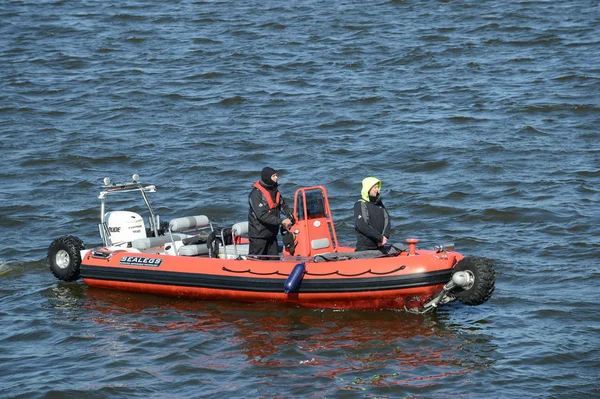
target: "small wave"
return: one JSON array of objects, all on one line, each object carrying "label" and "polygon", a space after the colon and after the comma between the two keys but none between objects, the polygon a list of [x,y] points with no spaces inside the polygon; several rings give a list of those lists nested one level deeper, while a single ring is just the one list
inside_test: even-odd
[{"label": "small wave", "polygon": [[494,22],[487,24],[478,26],[470,30],[469,29],[469,33],[490,31],[495,32],[530,32],[534,29],[528,26],[512,25],[502,25]]},{"label": "small wave", "polygon": [[305,88],[310,86],[310,85],[307,81],[302,78],[298,77],[294,77],[296,78],[286,80],[282,83],[288,84],[295,87]]},{"label": "small wave", "polygon": [[176,93],[170,93],[163,96],[170,100],[183,100],[187,99],[187,97],[183,95]]},{"label": "small wave", "polygon": [[443,35],[424,35],[426,36],[421,36],[420,39],[427,42],[435,42],[448,41],[451,39],[447,36]]},{"label": "small wave", "polygon": [[112,15],[109,19],[109,20],[116,21],[142,21],[146,19],[146,17],[141,15],[135,15],[127,13],[120,13],[118,14]]},{"label": "small wave", "polygon": [[226,74],[219,72],[213,71],[215,72],[208,72],[191,76],[186,79],[195,79],[199,78],[204,79],[209,79],[220,78],[226,76]]},{"label": "small wave", "polygon": [[63,60],[59,60],[60,64],[63,65],[66,70],[73,70],[84,69],[88,66],[88,62],[82,59],[72,57],[68,57],[70,58]]},{"label": "small wave", "polygon": [[484,44],[492,46],[493,45],[508,45],[518,47],[529,47],[539,45],[558,45],[562,43],[562,39],[555,36],[550,35],[548,36],[543,36],[530,40],[516,41],[497,39],[489,39],[483,42]]},{"label": "small wave", "polygon": [[0,107],[0,113],[8,113],[19,112],[28,113],[34,111],[34,109],[30,107]]},{"label": "small wave", "polygon": [[465,48],[461,47],[450,47],[442,51],[442,54],[449,54],[450,56],[454,56],[462,54],[465,52]]},{"label": "small wave", "polygon": [[464,209],[460,208],[431,204],[424,204],[419,207],[419,211],[427,215],[444,216],[461,215],[464,213]]},{"label": "small wave", "polygon": [[576,170],[575,175],[587,178],[591,178],[596,177],[596,178],[600,177],[600,170],[594,170],[596,171],[588,170],[580,170],[582,171],[577,171]]},{"label": "small wave", "polygon": [[144,38],[133,36],[128,38],[125,41],[127,42],[140,43],[146,40]]},{"label": "small wave", "polygon": [[284,30],[288,27],[287,26],[276,22],[270,22],[260,25],[260,28],[268,28],[276,30]]},{"label": "small wave", "polygon": [[193,38],[192,41],[197,44],[222,44],[222,41],[209,38],[199,37],[201,38]]},{"label": "small wave", "polygon": [[176,21],[177,21],[174,17],[168,16],[161,16],[151,22],[159,24],[164,23],[172,23]]},{"label": "small wave", "polygon": [[395,66],[404,65],[409,63],[405,57],[403,56],[399,56],[391,58],[385,59],[382,61],[378,62],[378,66]]},{"label": "small wave", "polygon": [[520,58],[516,58],[509,60],[509,62],[516,63],[525,63],[534,62],[535,60],[536,59],[525,57],[518,57]]},{"label": "small wave", "polygon": [[364,123],[363,121],[351,120],[340,120],[333,123],[320,124],[318,128],[325,129],[333,129],[337,128],[355,126],[359,125],[363,125]]},{"label": "small wave", "polygon": [[457,199],[463,199],[468,197],[469,195],[468,193],[459,191],[453,191],[441,198],[452,200]]},{"label": "small wave", "polygon": [[474,28],[469,31],[470,32],[472,33],[481,31],[494,30],[494,31],[500,29],[500,25],[497,23],[488,23],[490,24],[481,25]]},{"label": "small wave", "polygon": [[119,107],[111,108],[108,110],[111,112],[136,112],[140,110],[140,108],[132,106],[123,106]]},{"label": "small wave", "polygon": [[115,52],[120,52],[121,50],[113,48],[102,47],[97,50],[97,53],[102,54],[110,53]]},{"label": "small wave", "polygon": [[595,142],[598,138],[598,134],[595,130],[594,132],[583,132],[579,134],[579,138],[583,140],[592,140]]},{"label": "small wave", "polygon": [[505,151],[506,151],[506,149],[503,145],[495,143],[482,142],[477,144],[486,152],[484,153],[501,153]]},{"label": "small wave", "polygon": [[364,65],[364,63],[360,61],[356,61],[358,62],[351,62],[344,64],[342,68],[345,69],[355,69],[362,68]]},{"label": "small wave", "polygon": [[19,164],[23,167],[36,166],[40,167],[43,166],[50,166],[56,164],[57,159],[47,158],[39,158],[35,159],[28,159],[24,160]]},{"label": "small wave", "polygon": [[480,119],[472,117],[466,116],[454,116],[447,118],[449,121],[461,123],[465,123],[469,122],[480,121]]},{"label": "small wave", "polygon": [[433,53],[429,51],[425,51],[419,48],[418,48],[408,53],[404,59],[404,63],[409,64],[415,62],[425,61],[432,62],[436,61],[435,57]]},{"label": "small wave", "polygon": [[496,209],[485,209],[479,212],[479,216],[473,213],[473,217],[479,217],[485,221],[494,221],[506,223],[530,223],[539,223],[541,219],[548,223],[555,220],[556,223],[571,219],[567,216],[560,216],[549,210],[545,209],[530,207],[506,207],[508,208]]},{"label": "small wave", "polygon": [[379,96],[366,96],[368,97],[364,97],[353,100],[353,102],[368,104],[375,103],[380,101],[384,99],[383,97]]},{"label": "small wave", "polygon": [[126,155],[117,155],[107,156],[104,154],[96,154],[102,156],[98,158],[79,155],[75,155],[69,154],[62,159],[67,164],[69,164],[80,167],[85,165],[86,166],[95,165],[95,166],[107,164],[108,165],[116,165],[125,164],[130,161],[130,157]]},{"label": "small wave", "polygon": [[224,105],[230,106],[231,105],[236,105],[241,104],[247,101],[245,97],[239,96],[236,96],[232,97],[226,98],[220,101],[219,104]]},{"label": "small wave", "polygon": [[468,31],[471,33],[484,31],[505,32],[530,32],[534,29],[528,26],[514,25],[502,25],[498,23],[491,23],[479,26],[478,26]]},{"label": "small wave", "polygon": [[0,262],[0,277],[6,275],[10,274],[10,273],[12,269],[9,262],[1,261]]},{"label": "small wave", "polygon": [[574,41],[576,42],[567,43],[566,42],[565,47],[583,47],[587,48],[595,46],[598,46],[600,43],[600,41],[592,41],[588,42],[584,41]]},{"label": "small wave", "polygon": [[11,81],[7,82],[8,87],[9,86],[16,87],[36,87],[38,86],[31,81],[29,80],[18,80],[16,81]]},{"label": "small wave", "polygon": [[203,18],[192,19],[191,21],[193,24],[202,25],[209,25],[214,23],[223,22],[225,21],[221,19],[207,17],[203,17]]},{"label": "small wave", "polygon": [[553,78],[552,80],[564,82],[577,81],[586,81],[590,80],[595,82],[600,81],[597,77],[587,76],[588,75],[572,74],[567,74],[569,75],[565,75]]},{"label": "small wave", "polygon": [[569,111],[586,113],[591,112],[600,112],[600,107],[594,104],[578,104],[562,103],[560,104],[548,104],[532,105],[521,108],[516,112],[537,113],[552,113],[558,111]]},{"label": "small wave", "polygon": [[435,161],[419,161],[413,162],[408,166],[404,169],[408,172],[430,172],[440,170],[445,168],[449,166],[449,162],[445,160],[439,160]]},{"label": "small wave", "polygon": [[538,130],[531,126],[527,125],[522,128],[522,130],[523,132],[528,133],[533,133],[539,135],[546,135],[548,134],[543,132],[539,130]]},{"label": "small wave", "polygon": [[49,179],[40,183],[39,182],[40,187],[56,187],[58,184],[66,188],[80,188],[87,189],[99,187],[100,179],[94,183],[86,180],[78,181],[63,179]]},{"label": "small wave", "polygon": [[361,25],[351,25],[347,24],[349,25],[342,25],[341,28],[349,31],[356,32],[362,32],[366,30],[367,26]]},{"label": "small wave", "polygon": [[35,87],[29,90],[23,91],[23,94],[27,96],[41,96],[39,95],[47,96],[52,95],[57,96],[57,97],[62,95],[65,91],[66,90],[50,87]]},{"label": "small wave", "polygon": [[332,149],[330,152],[331,155],[350,156],[354,155],[354,151],[346,148],[339,148],[337,149]]},{"label": "small wave", "polygon": [[63,24],[64,25],[47,24],[43,24],[37,27],[40,33],[44,36],[52,37],[58,35],[63,35],[67,36],[71,35],[76,36],[80,36],[82,33],[82,31],[76,28]]}]

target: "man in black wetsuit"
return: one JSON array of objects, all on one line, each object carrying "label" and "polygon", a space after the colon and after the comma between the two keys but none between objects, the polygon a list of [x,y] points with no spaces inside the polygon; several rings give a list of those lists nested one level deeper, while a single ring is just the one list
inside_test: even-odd
[{"label": "man in black wetsuit", "polygon": [[[278,179],[277,172],[273,169],[269,167],[265,167],[261,172],[261,179],[253,184],[253,188],[249,195],[249,214],[248,218],[249,226],[249,255],[259,256],[263,259],[276,259],[279,254],[278,247],[277,235],[281,226],[288,228],[292,225],[290,210],[285,203],[278,190]],[[284,218],[281,217],[282,211]]]},{"label": "man in black wetsuit", "polygon": [[356,251],[375,250],[379,250],[383,251],[384,245],[388,242],[391,231],[391,227],[389,219],[389,215],[382,202],[380,192],[382,184],[380,180],[374,177],[367,177],[362,182],[361,198],[354,204],[354,211],[355,227],[357,238]]}]

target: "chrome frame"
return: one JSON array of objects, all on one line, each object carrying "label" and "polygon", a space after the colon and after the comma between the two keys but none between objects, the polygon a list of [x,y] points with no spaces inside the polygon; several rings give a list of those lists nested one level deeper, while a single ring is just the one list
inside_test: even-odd
[{"label": "chrome frame", "polygon": [[110,239],[110,234],[103,220],[104,219],[106,198],[110,195],[139,191],[140,192],[150,214],[150,227],[156,236],[158,236],[159,220],[159,216],[155,214],[151,205],[147,197],[146,193],[152,193],[156,192],[156,185],[142,185],[134,178],[132,183],[116,184],[103,185],[103,189],[97,198],[101,200],[100,207],[100,220],[99,227],[100,235],[105,246],[113,245]]}]

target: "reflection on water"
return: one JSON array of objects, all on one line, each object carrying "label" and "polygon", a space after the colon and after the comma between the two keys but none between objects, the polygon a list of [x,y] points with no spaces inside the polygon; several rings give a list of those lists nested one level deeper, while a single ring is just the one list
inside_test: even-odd
[{"label": "reflection on water", "polygon": [[95,343],[105,348],[114,357],[120,357],[119,352],[136,353],[155,365],[168,364],[168,372],[180,374],[185,369],[215,382],[235,370],[235,379],[256,378],[255,373],[269,375],[271,390],[274,378],[281,378],[282,389],[293,382],[313,377],[320,390],[316,397],[326,397],[339,390],[398,389],[439,390],[447,378],[467,374],[488,366],[492,362],[494,347],[483,331],[485,324],[475,323],[464,329],[464,325],[454,325],[449,319],[451,312],[426,315],[418,315],[392,311],[343,311],[296,309],[269,303],[247,304],[182,300],[123,292],[88,288],[81,284],[59,284],[48,299],[55,307],[77,313],[79,317],[100,341]]}]

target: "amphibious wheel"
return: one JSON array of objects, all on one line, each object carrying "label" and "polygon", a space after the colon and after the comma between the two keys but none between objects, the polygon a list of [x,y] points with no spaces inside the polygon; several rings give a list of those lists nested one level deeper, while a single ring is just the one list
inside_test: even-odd
[{"label": "amphibious wheel", "polygon": [[495,272],[492,260],[482,257],[470,256],[463,259],[458,262],[454,269],[455,272],[463,271],[467,273],[471,282],[468,286],[459,289],[452,293],[459,301],[467,305],[476,306],[485,303],[493,294],[495,287]]},{"label": "amphibious wheel", "polygon": [[74,236],[69,235],[67,236],[63,236],[54,240],[49,247],[48,252],[48,257],[51,271],[56,278],[68,282],[77,280],[80,276],[80,266],[82,261],[80,251],[84,249],[84,244],[82,240]]}]

